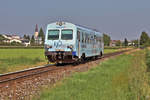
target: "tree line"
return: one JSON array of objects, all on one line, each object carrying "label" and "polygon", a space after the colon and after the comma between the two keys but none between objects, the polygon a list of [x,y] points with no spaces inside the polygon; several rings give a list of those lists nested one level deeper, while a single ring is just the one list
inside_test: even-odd
[{"label": "tree line", "polygon": [[[148,34],[148,32],[147,34],[144,30],[141,34],[142,35],[138,38],[140,39],[132,40],[131,39],[131,43],[135,45],[133,46],[137,46],[144,47],[150,46],[150,38]],[[104,46],[110,46],[111,41],[111,37],[108,35],[104,33],[103,36],[104,42]],[[120,40],[117,40],[116,42],[116,46],[129,46],[128,42],[129,44],[129,42],[126,37],[122,43]]]},{"label": "tree line", "polygon": [[149,33],[147,33],[144,31],[143,31],[140,37],[140,43],[141,47],[145,47],[150,46],[150,38],[148,34]]}]

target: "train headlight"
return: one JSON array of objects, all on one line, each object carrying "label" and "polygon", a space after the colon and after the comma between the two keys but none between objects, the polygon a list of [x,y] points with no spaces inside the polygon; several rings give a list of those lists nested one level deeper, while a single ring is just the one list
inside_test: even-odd
[{"label": "train headlight", "polygon": [[66,47],[72,49],[73,47],[73,45],[68,46]]},{"label": "train headlight", "polygon": [[45,45],[46,48],[52,48],[52,46],[50,45]]},{"label": "train headlight", "polygon": [[52,48],[52,46],[47,46],[47,48]]}]

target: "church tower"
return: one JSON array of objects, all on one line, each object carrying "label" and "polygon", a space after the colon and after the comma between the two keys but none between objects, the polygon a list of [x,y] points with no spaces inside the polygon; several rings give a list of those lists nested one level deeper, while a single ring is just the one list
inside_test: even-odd
[{"label": "church tower", "polygon": [[36,24],[35,32],[34,36],[36,40],[38,37],[38,33],[39,35],[38,30],[38,25]]}]

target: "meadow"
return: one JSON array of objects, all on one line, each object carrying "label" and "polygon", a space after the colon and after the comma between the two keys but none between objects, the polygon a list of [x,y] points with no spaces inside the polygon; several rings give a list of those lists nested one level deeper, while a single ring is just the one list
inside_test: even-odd
[{"label": "meadow", "polygon": [[44,49],[0,49],[0,74],[13,71],[19,70],[31,67],[34,67],[34,65],[40,65],[40,63],[46,63],[45,57],[44,54]]},{"label": "meadow", "polygon": [[116,52],[120,50],[121,49],[104,49],[104,54],[109,53]]},{"label": "meadow", "polygon": [[[7,48],[8,49],[0,49],[0,74],[4,73],[11,72],[24,69],[34,67],[38,65],[43,65],[47,63],[47,59],[46,61],[44,54],[44,49],[37,48],[37,49],[30,48],[28,49],[21,48],[19,49],[20,48],[14,49],[15,48],[11,49]],[[106,49],[105,48],[104,53],[109,53],[118,51],[120,49]]]},{"label": "meadow", "polygon": [[120,56],[115,57],[117,58],[112,58],[103,62],[95,67],[86,72],[78,73],[76,73],[70,77],[63,80],[55,84],[54,86],[46,88],[43,89],[40,95],[40,97],[34,99],[37,100],[149,100],[150,98],[150,86],[149,84],[150,80],[149,76],[150,74],[147,70],[146,59],[145,54],[145,50],[141,50],[134,53],[127,53]]}]

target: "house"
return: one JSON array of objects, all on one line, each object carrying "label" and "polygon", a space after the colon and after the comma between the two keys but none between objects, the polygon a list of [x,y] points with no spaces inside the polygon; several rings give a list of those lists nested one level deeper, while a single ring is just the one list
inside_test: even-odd
[{"label": "house", "polygon": [[8,40],[12,39],[11,35],[7,35],[3,34],[2,36],[6,39],[10,39]]},{"label": "house", "polygon": [[15,35],[10,36],[14,39],[20,39],[20,36],[16,35]]},{"label": "house", "polygon": [[22,43],[20,36],[14,35],[8,35],[4,34],[2,35],[5,39],[4,42],[9,43],[15,42]]},{"label": "house", "polygon": [[111,48],[112,47],[117,46],[121,46],[122,45],[122,41],[118,40],[111,40],[110,43]]},{"label": "house", "polygon": [[116,46],[116,44],[118,40],[112,40],[111,39],[110,44],[111,47]]},{"label": "house", "polygon": [[19,39],[12,39],[11,38],[10,43],[14,42],[21,43],[23,42]]},{"label": "house", "polygon": [[30,41],[28,40],[22,40],[22,44],[26,46],[26,47],[30,45]]}]

